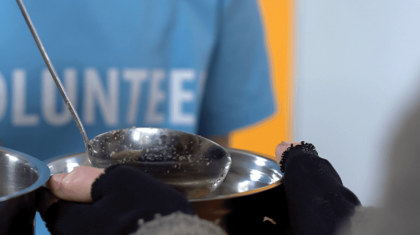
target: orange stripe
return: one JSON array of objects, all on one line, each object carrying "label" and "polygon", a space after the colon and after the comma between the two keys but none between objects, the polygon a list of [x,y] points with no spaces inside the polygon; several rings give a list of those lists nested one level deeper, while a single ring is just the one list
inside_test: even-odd
[{"label": "orange stripe", "polygon": [[293,99],[293,84],[292,80],[293,72],[293,0],[259,0],[265,27],[268,49],[271,60],[272,81],[273,89],[277,103],[277,112],[264,122],[239,130],[231,134],[231,147],[254,151],[274,156],[275,147],[283,140],[293,141],[293,127],[292,123],[293,117],[292,109]]}]

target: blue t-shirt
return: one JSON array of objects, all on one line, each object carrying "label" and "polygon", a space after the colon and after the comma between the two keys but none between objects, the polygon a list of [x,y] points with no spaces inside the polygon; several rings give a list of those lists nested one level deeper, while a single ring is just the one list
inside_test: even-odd
[{"label": "blue t-shirt", "polygon": [[[132,1],[66,0],[61,1],[40,0],[26,2],[26,6],[48,53],[85,126],[89,138],[110,130],[132,127],[165,127],[207,136],[224,135],[233,130],[263,119],[273,112],[273,102],[264,36],[257,2],[252,0],[211,1],[181,0],[177,1],[155,0]],[[0,138],[6,147],[21,151],[41,159],[84,150],[83,141],[73,120],[53,82],[20,11],[15,1],[0,1]]]},{"label": "blue t-shirt", "polygon": [[[45,47],[56,69],[84,124],[89,138],[107,131],[135,126],[140,127],[163,127],[199,134],[204,136],[225,135],[233,130],[259,121],[273,113],[274,109],[264,35],[257,3],[253,0],[171,0],[136,0],[122,1],[100,0],[43,0],[29,1],[25,3]],[[43,160],[60,155],[84,151],[84,145],[78,129],[64,104],[15,1],[0,1],[0,139],[5,146],[28,154]]]},{"label": "blue t-shirt", "polygon": [[[180,1],[153,0],[133,1],[65,0],[61,1],[39,0],[26,2],[26,6],[54,65],[85,126],[89,138],[110,130],[132,127],[162,127],[200,134],[204,136],[224,135],[235,129],[245,126],[265,118],[274,111],[264,36],[258,6],[255,0],[205,1],[188,0]],[[21,151],[41,159],[84,150],[82,138],[52,79],[15,1],[0,1],[0,138],[6,147]]]}]

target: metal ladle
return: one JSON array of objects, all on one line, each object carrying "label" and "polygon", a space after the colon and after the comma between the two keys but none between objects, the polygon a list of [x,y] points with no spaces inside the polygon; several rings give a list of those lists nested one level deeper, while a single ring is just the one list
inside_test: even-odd
[{"label": "metal ladle", "polygon": [[33,36],[40,51],[49,70],[64,100],[66,105],[70,112],[73,118],[76,123],[83,138],[86,150],[88,150],[88,144],[89,140],[87,136],[86,132],[80,119],[75,109],[67,95],[67,94],[63,86],[47,53],[34,26],[30,17],[22,0],[16,0],[19,6],[27,24]]},{"label": "metal ladle", "polygon": [[184,194],[188,199],[203,197],[218,188],[228,173],[231,163],[231,156],[224,148],[212,141],[197,135],[174,130],[159,128],[131,128],[111,131],[101,134],[89,141],[82,123],[66,92],[40,39],[22,0],[16,0],[50,72],[83,138],[87,155],[92,166],[102,168],[119,163],[130,164],[176,188]]}]

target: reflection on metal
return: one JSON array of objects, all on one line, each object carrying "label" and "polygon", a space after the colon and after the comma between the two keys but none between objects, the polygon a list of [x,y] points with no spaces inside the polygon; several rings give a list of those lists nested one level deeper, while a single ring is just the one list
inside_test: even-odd
[{"label": "reflection on metal", "polygon": [[[250,172],[250,180],[255,181],[263,181],[260,179],[263,179],[263,176],[260,171],[254,170],[252,169]],[[269,178],[268,182],[265,183],[271,183]]]},{"label": "reflection on metal", "polygon": [[231,163],[231,158],[228,152],[219,145],[212,141],[203,137],[193,134],[169,129],[159,128],[129,128],[108,132],[100,135],[89,141],[89,159],[93,167],[105,168],[111,165],[122,163],[131,165],[175,187],[189,199],[203,197],[214,191],[219,186],[226,176],[229,170]]},{"label": "reflection on metal", "polygon": [[237,191],[240,192],[245,192],[249,190],[250,182],[251,181],[245,181],[243,182],[239,182],[237,185]]},{"label": "reflection on metal", "polygon": [[256,165],[260,166],[264,166],[266,163],[264,159],[256,159],[255,162]]},{"label": "reflection on metal", "polygon": [[78,163],[74,162],[68,162],[67,165],[69,172],[73,171],[74,169],[75,168],[76,168],[80,165]]},{"label": "reflection on metal", "polygon": [[133,133],[133,141],[139,141],[140,137],[140,132],[137,132],[137,131]]},{"label": "reflection on metal", "polygon": [[10,154],[4,154],[7,158],[8,156],[8,160],[11,162],[16,162],[20,160],[16,157]]},{"label": "reflection on metal", "polygon": [[48,179],[50,175],[50,172],[46,164],[37,159],[22,153],[5,148],[0,147],[0,234],[33,234],[34,230],[34,218],[36,210],[35,205],[35,191],[43,185]]}]

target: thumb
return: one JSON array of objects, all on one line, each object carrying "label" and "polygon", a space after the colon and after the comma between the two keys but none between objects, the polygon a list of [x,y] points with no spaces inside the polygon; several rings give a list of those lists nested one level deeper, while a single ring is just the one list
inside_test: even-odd
[{"label": "thumb", "polygon": [[[290,146],[291,148],[292,143],[291,142],[283,141],[276,147],[275,157],[276,155],[276,161],[280,166],[280,161],[282,160],[282,156],[283,152],[287,150]],[[296,142],[292,144],[296,146],[301,144],[301,142]]]},{"label": "thumb", "polygon": [[283,152],[287,150],[287,148],[288,148],[291,146],[291,142],[283,141],[278,145],[277,145],[275,153],[276,159],[276,161],[279,165],[280,163]]},{"label": "thumb", "polygon": [[46,187],[47,186],[55,196],[61,199],[69,201],[82,202],[92,202],[91,193],[91,188],[93,183],[100,175],[104,173],[104,170],[96,168],[80,166],[69,173],[57,174],[51,177],[47,183]]}]

